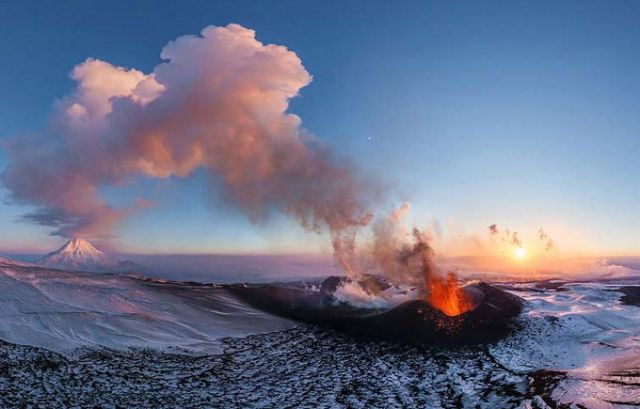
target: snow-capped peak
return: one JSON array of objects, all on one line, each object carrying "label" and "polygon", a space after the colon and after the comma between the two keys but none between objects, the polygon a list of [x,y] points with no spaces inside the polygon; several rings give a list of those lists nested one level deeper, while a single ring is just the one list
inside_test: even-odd
[{"label": "snow-capped peak", "polygon": [[97,249],[90,243],[86,240],[81,238],[73,238],[67,242],[67,243],[55,252],[56,253],[60,254],[64,253],[72,255],[75,257],[85,258],[90,257],[88,258],[100,257],[105,256],[103,252]]},{"label": "snow-capped peak", "polygon": [[102,271],[107,271],[113,269],[117,264],[117,262],[95,247],[85,239],[79,238],[73,238],[57,250],[48,254],[39,260],[39,264],[49,267],[71,270]]}]

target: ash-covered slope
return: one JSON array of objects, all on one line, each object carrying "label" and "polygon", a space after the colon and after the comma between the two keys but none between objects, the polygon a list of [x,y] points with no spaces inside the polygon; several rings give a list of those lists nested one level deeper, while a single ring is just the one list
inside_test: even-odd
[{"label": "ash-covered slope", "polygon": [[129,261],[119,261],[113,257],[104,253],[96,248],[87,240],[80,238],[73,238],[57,250],[48,254],[37,262],[38,264],[46,267],[66,270],[96,272],[122,272],[135,270],[137,266],[133,263]]}]

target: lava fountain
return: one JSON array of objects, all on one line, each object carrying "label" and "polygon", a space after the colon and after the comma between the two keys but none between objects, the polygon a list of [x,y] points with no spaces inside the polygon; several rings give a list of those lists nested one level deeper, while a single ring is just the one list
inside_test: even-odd
[{"label": "lava fountain", "polygon": [[431,305],[450,317],[457,316],[472,310],[477,306],[475,304],[460,285],[457,275],[453,272],[449,272],[446,277],[432,277],[427,280],[426,285],[429,292],[428,301]]}]

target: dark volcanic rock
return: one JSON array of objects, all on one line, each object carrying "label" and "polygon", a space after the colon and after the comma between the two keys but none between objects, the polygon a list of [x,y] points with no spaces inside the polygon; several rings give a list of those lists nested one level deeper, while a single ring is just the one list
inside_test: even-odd
[{"label": "dark volcanic rock", "polygon": [[474,347],[446,350],[434,347],[422,348],[404,344],[357,340],[331,331],[302,325],[293,329],[243,338],[230,338],[225,341],[224,353],[197,357],[144,350],[118,351],[104,350],[88,351],[77,357],[66,357],[43,349],[0,343],[0,408],[249,408],[459,408],[463,407],[504,408],[526,407],[531,391],[531,378],[526,374],[513,374],[497,363],[486,348]]},{"label": "dark volcanic rock", "polygon": [[448,316],[424,301],[416,300],[406,302],[387,312],[366,317],[363,321],[365,327],[371,323],[381,337],[388,333],[395,338],[417,344],[427,344],[435,342],[441,342],[461,344],[470,344],[490,342],[500,339],[509,332],[512,319],[522,311],[522,302],[519,298],[482,282],[473,285],[466,291],[476,293],[477,308],[454,317]]},{"label": "dark volcanic rock", "polygon": [[241,298],[250,304],[265,311],[285,317],[305,322],[327,325],[339,330],[356,336],[382,338],[422,345],[441,342],[449,344],[470,344],[496,341],[507,334],[511,327],[512,319],[521,312],[523,303],[520,298],[495,287],[482,282],[466,286],[465,290],[478,306],[474,309],[455,317],[447,316],[424,300],[414,300],[406,302],[388,310],[357,308],[345,303],[336,303],[330,293],[341,283],[338,278],[331,277],[323,283],[319,292],[311,292],[298,288],[273,285],[233,286],[232,290]]},{"label": "dark volcanic rock", "polygon": [[626,286],[616,290],[623,293],[623,295],[619,300],[624,304],[629,305],[640,306],[640,286]]}]

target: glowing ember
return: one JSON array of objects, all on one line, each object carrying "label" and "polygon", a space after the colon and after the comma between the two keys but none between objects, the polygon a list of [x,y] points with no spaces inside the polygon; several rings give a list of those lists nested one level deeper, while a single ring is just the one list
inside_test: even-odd
[{"label": "glowing ember", "polygon": [[429,279],[427,283],[429,291],[429,303],[441,311],[448,316],[456,316],[462,314],[475,308],[474,304],[469,298],[463,289],[459,285],[459,281],[455,272],[449,272],[446,278],[438,277],[433,277]]}]

